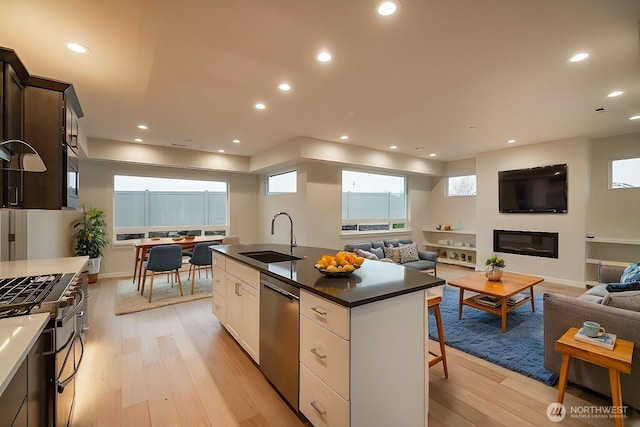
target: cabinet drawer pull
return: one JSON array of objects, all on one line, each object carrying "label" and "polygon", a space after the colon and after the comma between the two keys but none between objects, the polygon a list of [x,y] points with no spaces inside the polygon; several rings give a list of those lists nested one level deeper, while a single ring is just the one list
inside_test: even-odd
[{"label": "cabinet drawer pull", "polygon": [[322,359],[326,359],[327,355],[322,353],[315,348],[313,348],[310,350],[317,358]]},{"label": "cabinet drawer pull", "polygon": [[310,404],[319,415],[324,415],[326,414],[326,410],[321,407],[316,401],[312,401]]},{"label": "cabinet drawer pull", "polygon": [[327,312],[317,308],[318,307],[311,307],[311,310],[322,316],[326,316],[327,314]]}]

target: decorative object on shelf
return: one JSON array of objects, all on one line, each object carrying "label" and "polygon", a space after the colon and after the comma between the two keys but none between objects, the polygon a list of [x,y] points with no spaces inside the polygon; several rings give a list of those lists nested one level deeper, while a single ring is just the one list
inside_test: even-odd
[{"label": "decorative object on shelf", "polygon": [[505,266],[505,262],[504,259],[494,256],[487,259],[485,263],[486,267],[485,271],[485,275],[489,281],[500,281],[503,275],[503,271]]},{"label": "decorative object on shelf", "polygon": [[435,226],[436,230],[440,230],[442,229],[442,225],[440,224],[439,224]]},{"label": "decorative object on shelf", "polygon": [[442,228],[443,230],[448,231],[452,231],[453,229],[451,225],[443,225]]},{"label": "decorative object on shelf", "polygon": [[456,258],[457,260],[457,253],[455,252],[451,252],[450,254],[450,258],[455,260]]},{"label": "decorative object on shelf", "polygon": [[92,208],[88,210],[82,205],[83,215],[71,224],[74,230],[74,256],[89,256],[88,269],[88,283],[95,283],[97,280],[101,258],[103,254],[103,250],[109,242],[106,230],[106,223],[104,219],[105,215],[103,211],[96,208]]},{"label": "decorative object on shelf", "polygon": [[461,256],[461,261],[466,262],[466,254],[462,253]]},{"label": "decorative object on shelf", "polygon": [[468,255],[467,257],[467,261],[468,263],[472,263],[473,261],[473,257],[472,255]]}]

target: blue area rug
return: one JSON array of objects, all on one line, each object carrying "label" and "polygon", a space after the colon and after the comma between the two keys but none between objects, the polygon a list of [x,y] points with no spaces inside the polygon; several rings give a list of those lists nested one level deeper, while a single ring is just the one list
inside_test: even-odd
[{"label": "blue area rug", "polygon": [[[445,341],[447,345],[540,381],[548,385],[554,385],[558,379],[557,375],[544,369],[543,328],[543,312],[542,293],[534,294],[536,312],[532,312],[530,303],[524,304],[507,314],[507,332],[501,333],[501,317],[464,305],[462,319],[458,320],[458,311],[459,289],[445,286],[441,308]],[[429,336],[434,340],[437,336],[435,319],[432,315],[429,320]],[[466,291],[467,296],[472,295]]]}]

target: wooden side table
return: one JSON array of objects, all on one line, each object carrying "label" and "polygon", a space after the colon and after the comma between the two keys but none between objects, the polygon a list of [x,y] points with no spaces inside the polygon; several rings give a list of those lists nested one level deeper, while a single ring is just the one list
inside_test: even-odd
[{"label": "wooden side table", "polygon": [[[577,358],[582,360],[608,369],[612,398],[613,407],[622,407],[622,400],[620,382],[620,372],[629,374],[631,371],[631,367],[634,343],[617,338],[614,349],[610,350],[602,347],[580,341],[575,340],[574,336],[578,332],[578,328],[572,327],[555,343],[555,350],[562,353],[562,363],[559,381],[558,402],[563,403],[571,357]],[[623,413],[615,414],[616,427],[621,427],[624,425],[623,418]]]}]

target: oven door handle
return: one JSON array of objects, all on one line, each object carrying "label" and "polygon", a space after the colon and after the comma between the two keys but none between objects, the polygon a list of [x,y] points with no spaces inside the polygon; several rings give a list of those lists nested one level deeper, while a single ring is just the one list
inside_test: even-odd
[{"label": "oven door handle", "polygon": [[[80,344],[81,348],[81,352],[80,357],[77,363],[73,372],[66,378],[62,380],[57,380],[57,390],[60,395],[64,392],[64,389],[69,382],[72,381],[78,372],[84,355],[84,340],[82,334],[78,331],[74,334],[74,338],[78,337]],[[77,313],[77,317],[84,317],[84,311],[80,311],[82,312]],[[67,357],[65,357],[65,361],[63,363],[67,363]]]}]

